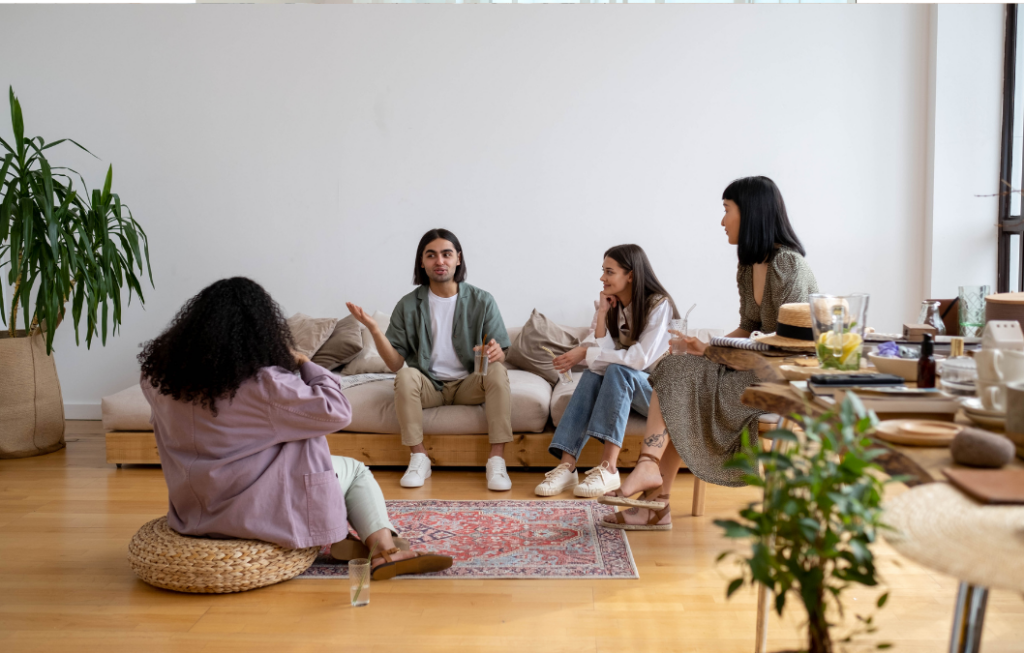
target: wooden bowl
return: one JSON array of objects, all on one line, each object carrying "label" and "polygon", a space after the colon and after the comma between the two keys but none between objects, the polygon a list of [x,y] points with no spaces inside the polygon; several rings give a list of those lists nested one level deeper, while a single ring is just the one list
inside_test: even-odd
[{"label": "wooden bowl", "polygon": [[868,353],[868,360],[874,365],[879,372],[887,374],[891,374],[902,377],[905,381],[915,382],[917,379],[918,363],[918,359],[909,359],[879,356],[873,353]]}]

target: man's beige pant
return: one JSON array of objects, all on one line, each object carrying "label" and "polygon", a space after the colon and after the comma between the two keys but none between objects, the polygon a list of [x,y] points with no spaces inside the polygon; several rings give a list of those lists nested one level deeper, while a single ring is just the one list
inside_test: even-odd
[{"label": "man's beige pant", "polygon": [[489,443],[494,444],[512,442],[510,385],[506,368],[500,363],[491,363],[485,376],[471,374],[463,379],[444,383],[442,390],[436,390],[432,382],[417,369],[410,367],[403,368],[397,374],[395,385],[395,404],[401,431],[403,446],[413,446],[423,443],[423,409],[447,405],[484,405],[489,432]]}]

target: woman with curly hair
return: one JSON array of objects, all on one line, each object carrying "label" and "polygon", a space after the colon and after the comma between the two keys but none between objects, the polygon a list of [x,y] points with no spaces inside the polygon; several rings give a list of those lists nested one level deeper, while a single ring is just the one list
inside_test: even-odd
[{"label": "woman with curly hair", "polygon": [[[373,579],[444,570],[452,565],[451,557],[409,551],[408,542],[400,541],[387,515],[383,495],[367,466],[355,460],[330,454],[325,434],[339,430],[351,422],[351,407],[334,376],[292,349],[292,336],[277,304],[260,285],[244,277],[217,281],[189,300],[162,334],[146,344],[138,358],[142,366],[141,387],[151,407],[154,432],[169,493],[168,524],[179,533],[196,536],[260,539],[294,549],[331,544],[333,557],[343,560],[367,556],[370,547],[382,552],[372,560]],[[348,538],[347,520],[351,522],[361,539]]]}]

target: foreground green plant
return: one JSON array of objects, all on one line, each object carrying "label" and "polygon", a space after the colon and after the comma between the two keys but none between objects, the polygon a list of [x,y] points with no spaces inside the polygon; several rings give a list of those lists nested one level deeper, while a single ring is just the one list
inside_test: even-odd
[{"label": "foreground green plant", "polygon": [[[10,337],[15,336],[19,305],[23,313],[24,330],[29,334],[42,327],[45,333],[47,353],[51,352],[55,331],[65,317],[67,301],[71,300],[77,344],[83,310],[86,318],[86,343],[89,347],[97,332],[105,345],[110,323],[116,334],[122,318],[121,289],[127,284],[129,305],[134,292],[145,303],[139,278],[146,272],[152,287],[147,235],[112,188],[112,166],[108,167],[103,189],[89,192],[81,175],[68,167],[52,167],[43,152],[63,143],[70,143],[91,155],[87,149],[69,138],[46,143],[42,137],[25,137],[21,105],[10,88],[10,103],[14,145],[0,138],[6,153],[0,166],[0,270],[8,266],[7,280],[12,289],[9,317],[5,307],[6,301],[0,284],[0,319],[7,323]],[[83,191],[74,190],[71,174],[78,177]]]},{"label": "foreground green plant", "polygon": [[[727,466],[743,470],[746,483],[766,489],[764,503],[750,503],[737,520],[715,520],[727,537],[751,541],[752,549],[749,558],[728,550],[718,560],[732,556],[741,563],[742,575],[731,581],[726,592],[729,597],[745,584],[760,583],[775,595],[774,608],[781,617],[789,595],[799,599],[807,613],[808,649],[809,653],[831,653],[834,649],[827,614],[830,605],[843,617],[842,592],[855,584],[875,586],[879,583],[871,547],[883,525],[881,507],[884,485],[901,479],[880,480],[881,468],[872,461],[884,452],[865,435],[878,422],[873,412],[866,411],[854,393],[848,393],[841,407],[818,418],[801,418],[805,439],[804,443],[790,430],[775,430],[769,437],[783,440],[791,452],[765,452],[751,445],[748,432],[743,432],[743,449]],[[858,617],[863,625],[841,641],[848,642],[856,635],[875,632],[872,616]],[[876,601],[878,609],[884,605],[889,595],[885,593]],[[763,464],[763,477],[757,472]]]}]

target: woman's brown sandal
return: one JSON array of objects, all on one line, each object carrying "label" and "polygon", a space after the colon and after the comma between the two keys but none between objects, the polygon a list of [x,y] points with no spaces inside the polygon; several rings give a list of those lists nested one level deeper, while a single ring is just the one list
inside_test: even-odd
[{"label": "woman's brown sandal", "polygon": [[[346,562],[352,560],[369,557],[370,549],[361,541],[349,535],[345,540],[332,544],[330,552],[332,557],[336,560]],[[399,550],[406,551],[410,550],[410,543],[406,538],[396,537],[393,540],[395,545]]]},{"label": "woman's brown sandal", "polygon": [[392,548],[379,554],[386,561],[372,568],[371,576],[372,580],[387,580],[399,575],[418,574],[437,572],[450,568],[454,562],[452,557],[429,552],[416,552],[415,557],[394,561],[390,556],[401,552],[396,548]]},{"label": "woman's brown sandal", "polygon": [[670,506],[666,499],[670,498],[666,495],[660,495],[659,498],[664,497],[666,500],[664,508],[652,512],[646,523],[633,524],[625,522],[625,513],[622,511],[615,513],[615,521],[609,521],[602,519],[599,523],[604,527],[630,531],[664,531],[672,529],[672,523],[662,524],[658,524],[666,515],[670,515]]},{"label": "woman's brown sandal", "polygon": [[[666,502],[660,501],[651,501],[650,499],[658,496],[661,489],[661,484],[657,487],[642,491],[638,494],[643,497],[639,499],[627,497],[623,495],[619,489],[613,491],[598,498],[599,503],[607,505],[646,508],[652,510],[662,510],[667,506]],[[636,465],[646,461],[653,462],[660,466],[660,459],[646,453],[642,453],[638,458]]]}]

